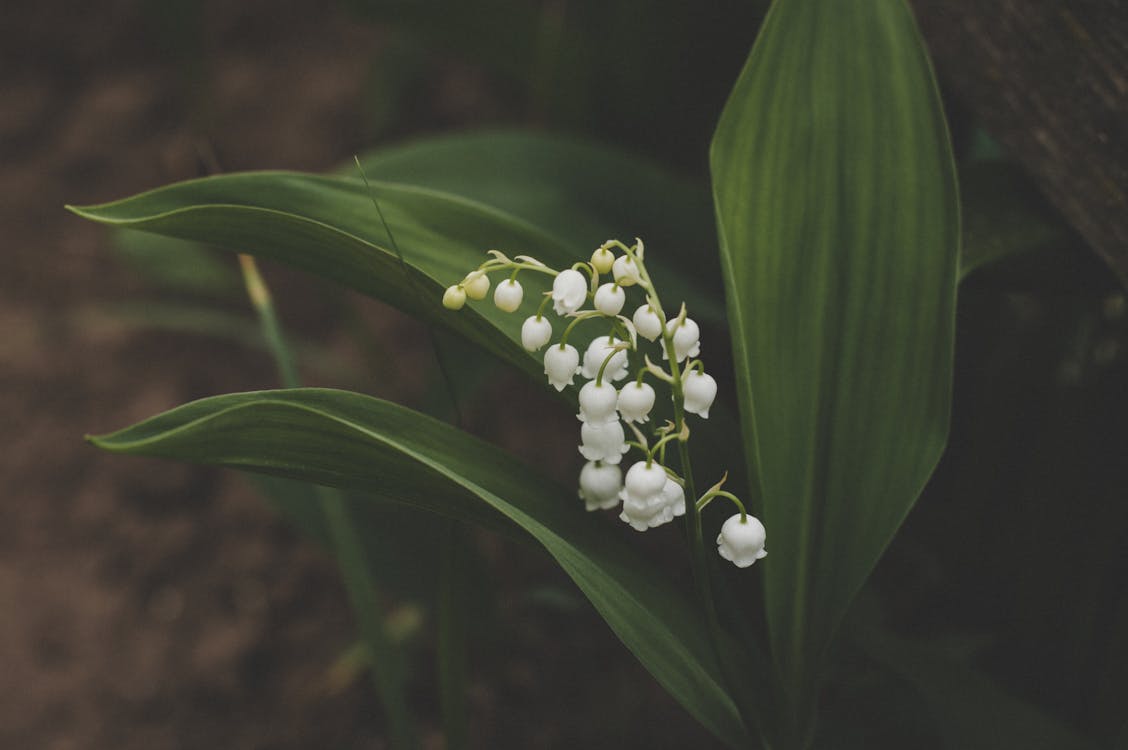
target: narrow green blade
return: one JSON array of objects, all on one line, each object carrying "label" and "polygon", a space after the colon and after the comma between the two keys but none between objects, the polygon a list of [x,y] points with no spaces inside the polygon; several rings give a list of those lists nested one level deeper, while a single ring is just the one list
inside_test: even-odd
[{"label": "narrow green blade", "polygon": [[759,474],[760,504],[771,551],[762,568],[772,648],[795,732],[807,733],[820,659],[849,604],[916,499],[942,452],[948,432],[959,227],[956,181],[944,117],[930,67],[909,10],[901,0],[826,3],[815,0],[777,0],[726,107],[711,147],[711,163],[747,459]]},{"label": "narrow green blade", "polygon": [[226,395],[193,402],[113,434],[91,439],[106,450],[240,468],[340,487],[374,491],[387,498],[466,521],[491,523],[491,518],[507,519],[503,525],[516,524],[544,547],[569,574],[624,643],[668,691],[707,728],[733,747],[750,747],[750,741],[733,704],[723,688],[705,636],[705,624],[688,595],[657,574],[613,529],[587,516],[573,490],[560,487],[497,448],[452,427],[397,405],[349,392],[320,389],[292,389],[281,391]]}]

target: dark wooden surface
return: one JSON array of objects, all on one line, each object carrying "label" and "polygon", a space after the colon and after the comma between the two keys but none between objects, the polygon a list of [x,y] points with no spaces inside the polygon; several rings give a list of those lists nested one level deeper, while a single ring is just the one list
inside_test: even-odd
[{"label": "dark wooden surface", "polygon": [[1128,0],[917,0],[913,3],[945,90],[973,112],[983,127],[1025,168],[1048,199],[1114,271],[1122,284],[1128,285]]}]

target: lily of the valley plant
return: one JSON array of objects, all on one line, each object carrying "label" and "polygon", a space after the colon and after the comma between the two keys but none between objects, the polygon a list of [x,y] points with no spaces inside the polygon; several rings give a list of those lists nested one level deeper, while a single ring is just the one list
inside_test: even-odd
[{"label": "lily of the valley plant", "polygon": [[[483,300],[489,292],[491,272],[508,276],[495,287],[494,304],[505,312],[516,312],[523,300],[523,288],[517,278],[522,271],[552,275],[552,288],[520,328],[523,347],[532,353],[549,344],[544,356],[544,373],[557,391],[573,384],[576,375],[587,380],[579,390],[580,452],[587,462],[580,471],[578,493],[589,511],[621,507],[620,519],[641,532],[686,515],[686,494],[693,498],[698,512],[715,498],[726,498],[739,510],[723,524],[716,540],[720,556],[743,568],[766,556],[764,525],[749,514],[737,496],[723,489],[724,477],[698,498],[695,494],[688,444],[691,432],[685,414],[691,413],[706,419],[717,393],[717,381],[703,369],[699,325],[688,316],[684,302],[676,316],[669,319],[646,267],[644,243],[640,239],[632,246],[611,239],[596,248],[589,262],[581,261],[559,271],[532,257],[519,254],[514,261],[495,249],[492,257],[444,292],[443,305],[452,310],[462,309],[468,299]],[[647,375],[669,390],[674,419],[658,427],[649,418],[657,397]],[[602,333],[591,341],[583,356],[567,340],[579,324],[595,327]],[[568,321],[558,341],[552,343],[553,327],[544,311],[550,302],[555,313]],[[640,289],[644,297],[630,318],[623,315],[629,289]],[[668,466],[665,453],[670,442],[678,443],[681,475]],[[653,362],[638,339],[657,343],[666,366]],[[689,535],[694,544],[702,543],[697,514],[690,514]],[[619,464],[632,449],[643,455],[623,473]],[[637,439],[628,441],[624,423]]]}]

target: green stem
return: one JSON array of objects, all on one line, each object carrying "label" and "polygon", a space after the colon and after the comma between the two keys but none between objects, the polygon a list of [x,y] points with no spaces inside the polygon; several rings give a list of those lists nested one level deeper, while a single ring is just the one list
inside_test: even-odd
[{"label": "green stem", "polygon": [[466,603],[463,598],[464,578],[462,574],[463,558],[463,542],[459,524],[452,520],[447,523],[441,544],[442,554],[439,571],[438,610],[438,647],[440,702],[446,750],[464,750],[468,743],[468,721],[465,688],[467,681],[467,659],[468,649],[465,618]]},{"label": "green stem", "polygon": [[[391,745],[399,750],[411,750],[416,747],[416,740],[406,700],[403,671],[399,653],[388,636],[375,594],[376,590],[360,539],[343,496],[339,491],[323,487],[314,487],[330,533],[331,550],[337,561],[360,632],[371,658],[371,672],[388,720]],[[240,254],[239,260],[249,298],[259,318],[261,328],[276,364],[284,388],[296,388],[300,386],[296,365],[278,320],[268,288],[252,256]]]}]

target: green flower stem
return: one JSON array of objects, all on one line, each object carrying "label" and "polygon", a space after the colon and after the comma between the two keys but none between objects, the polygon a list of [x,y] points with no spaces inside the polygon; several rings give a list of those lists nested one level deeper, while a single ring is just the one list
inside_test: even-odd
[{"label": "green flower stem", "polygon": [[[388,720],[391,746],[399,750],[411,750],[418,745],[407,705],[401,656],[387,634],[375,594],[376,589],[355,525],[343,496],[338,490],[316,486],[316,494],[330,533],[331,550],[338,563],[361,636],[371,658],[371,672]],[[278,320],[269,290],[252,255],[238,254],[240,266],[249,297],[285,388],[296,388],[301,385],[294,359]]]},{"label": "green flower stem", "polygon": [[597,317],[604,317],[603,314],[597,311],[586,311],[576,315],[572,321],[565,329],[562,334],[559,346],[563,349],[567,342],[568,337],[572,331],[581,321]]},{"label": "green flower stem", "polygon": [[536,319],[539,321],[543,316],[544,311],[547,305],[552,299],[551,294],[546,293],[542,301],[538,307],[536,314]]},{"label": "green flower stem", "polygon": [[444,729],[446,750],[464,750],[468,744],[468,718],[466,694],[468,649],[465,618],[467,603],[464,598],[465,580],[464,569],[463,535],[458,522],[452,520],[447,523],[441,544],[442,557],[439,569],[438,612],[438,638],[440,703]]},{"label": "green flower stem", "polygon": [[714,497],[724,497],[734,503],[737,507],[741,515],[741,523],[746,522],[747,514],[744,504],[737,496],[730,492],[723,490],[713,490],[708,492],[697,501],[697,507],[699,511],[703,510],[711,501]]}]

